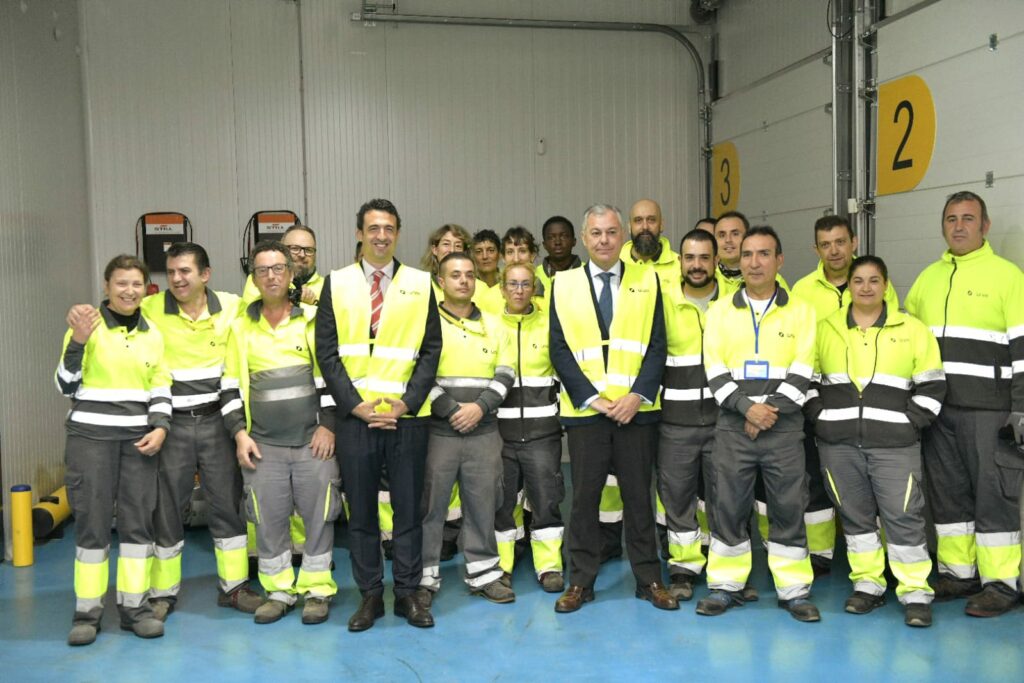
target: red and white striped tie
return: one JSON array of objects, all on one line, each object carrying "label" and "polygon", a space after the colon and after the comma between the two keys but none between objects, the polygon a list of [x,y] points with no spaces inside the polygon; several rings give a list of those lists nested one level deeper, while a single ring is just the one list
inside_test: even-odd
[{"label": "red and white striped tie", "polygon": [[370,292],[371,296],[371,333],[375,338],[379,326],[380,316],[384,299],[384,294],[381,287],[381,282],[385,274],[380,269],[373,272],[373,281]]}]

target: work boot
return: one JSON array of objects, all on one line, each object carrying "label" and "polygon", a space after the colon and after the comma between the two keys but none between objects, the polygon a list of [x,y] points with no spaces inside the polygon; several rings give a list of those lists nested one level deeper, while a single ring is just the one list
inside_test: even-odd
[{"label": "work boot", "polygon": [[968,597],[980,592],[982,588],[978,578],[961,579],[940,573],[932,583],[932,587],[935,593],[935,600],[941,602],[956,599]]},{"label": "work boot", "polygon": [[723,614],[729,609],[736,606],[742,606],[745,602],[741,595],[735,592],[718,589],[714,589],[705,597],[698,602],[696,608],[696,613],[705,616],[717,616]]},{"label": "work boot", "polygon": [[422,587],[415,590],[414,597],[424,608],[428,609],[431,608],[434,595],[434,591]]},{"label": "work boot", "polygon": [[875,595],[861,591],[856,591],[846,599],[844,610],[849,613],[861,615],[866,614],[885,604],[885,599],[884,595]]},{"label": "work boot", "polygon": [[816,622],[820,621],[820,612],[812,602],[806,598],[796,598],[789,600],[779,600],[777,605],[781,608],[789,612],[794,619],[803,622]]},{"label": "work boot", "polygon": [[377,619],[384,616],[384,605],[382,596],[375,594],[363,594],[360,605],[348,621],[348,630],[351,632],[360,632],[370,629],[374,624]]},{"label": "work boot", "polygon": [[267,624],[275,622],[281,619],[286,613],[292,609],[292,606],[282,601],[272,599],[268,599],[255,611],[254,616],[255,623],[260,624]]},{"label": "work boot", "polygon": [[95,640],[100,627],[96,624],[84,623],[75,623],[70,631],[67,642],[71,646],[82,646],[92,644]]},{"label": "work boot", "polygon": [[499,580],[504,586],[511,589],[512,587],[512,575],[507,572],[503,572],[503,573]]},{"label": "work boot", "polygon": [[440,553],[440,561],[448,561],[454,558],[458,551],[457,541],[452,540],[443,540]]},{"label": "work boot", "polygon": [[164,598],[156,598],[150,600],[150,604],[154,617],[160,621],[165,622],[169,614],[174,611],[175,604],[174,601]]},{"label": "work boot", "polygon": [[543,590],[548,593],[561,593],[564,589],[564,577],[560,572],[554,571],[549,571],[541,574],[539,581]]},{"label": "work boot", "polygon": [[924,603],[910,603],[905,606],[905,624],[912,627],[930,627],[932,624],[932,612],[930,604]]},{"label": "work boot", "polygon": [[694,591],[694,582],[696,577],[691,574],[680,573],[671,575],[668,589],[672,596],[680,601],[688,601],[692,599]]},{"label": "work boot", "polygon": [[985,585],[981,592],[968,598],[964,612],[971,616],[984,618],[1002,615],[1017,605],[1019,596],[1014,590],[999,582],[994,581]]},{"label": "work boot", "polygon": [[301,620],[303,624],[312,625],[323,623],[328,619],[329,611],[329,598],[310,596],[305,599]]},{"label": "work boot", "polygon": [[217,606],[232,608],[244,613],[250,614],[254,614],[257,610],[264,602],[264,598],[259,594],[249,588],[246,582],[229,593],[218,591]]},{"label": "work boot", "polygon": [[501,604],[507,604],[515,601],[515,592],[509,587],[504,585],[500,579],[497,579],[479,588],[471,589],[470,593],[473,595],[479,595],[494,603]]},{"label": "work boot", "polygon": [[137,637],[148,639],[162,637],[164,634],[164,623],[155,617],[146,617],[134,622],[128,623],[121,621],[121,629],[127,631],[132,631]]},{"label": "work boot", "polygon": [[741,598],[745,602],[755,602],[759,601],[759,594],[757,588],[748,582],[744,586],[740,593]]}]

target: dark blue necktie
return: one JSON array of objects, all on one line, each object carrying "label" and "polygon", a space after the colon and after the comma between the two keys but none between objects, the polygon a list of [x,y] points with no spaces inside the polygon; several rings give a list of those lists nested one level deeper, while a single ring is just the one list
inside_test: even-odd
[{"label": "dark blue necktie", "polygon": [[598,277],[602,279],[603,283],[603,288],[598,300],[598,307],[606,329],[610,329],[610,325],[613,317],[613,304],[611,278],[613,274],[609,272],[599,273]]}]

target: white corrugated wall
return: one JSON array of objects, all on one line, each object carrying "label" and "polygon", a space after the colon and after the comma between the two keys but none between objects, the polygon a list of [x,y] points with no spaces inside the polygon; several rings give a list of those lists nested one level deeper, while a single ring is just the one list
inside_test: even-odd
[{"label": "white corrugated wall", "polygon": [[753,0],[729,0],[719,12],[719,58],[721,62],[723,92],[713,109],[713,137],[715,143],[730,141],[736,146],[740,169],[740,188],[737,209],[748,215],[752,224],[767,223],[775,228],[783,242],[785,261],[781,272],[791,285],[816,267],[818,260],[813,248],[813,222],[832,207],[832,170],[831,115],[825,108],[832,100],[831,67],[820,58],[788,71],[782,71],[830,45],[831,37],[825,21],[825,4],[814,0],[788,0],[777,2],[757,2]]},{"label": "white corrugated wall", "polygon": [[[1024,79],[1020,76],[1024,58],[1024,4],[1013,0],[998,0],[982,3],[939,2],[881,29],[878,38],[879,83],[913,73],[924,79],[930,89],[936,114],[935,146],[929,168],[918,186],[910,191],[877,198],[876,252],[886,260],[893,279],[904,295],[921,270],[947,249],[941,233],[941,212],[946,196],[960,188],[976,192],[986,200],[992,224],[988,238],[996,252],[1024,267],[1024,134],[1020,120],[1024,107]],[[989,49],[989,36],[995,34],[999,43],[994,51]],[[985,187],[986,173],[993,172],[993,187]]]},{"label": "white corrugated wall", "polygon": [[[146,210],[175,209],[188,214],[213,258],[218,286],[238,286],[239,229],[255,209],[294,208],[320,233],[320,270],[348,263],[354,252],[354,215],[361,202],[380,195],[394,200],[406,226],[397,252],[402,260],[417,261],[429,232],[444,222],[458,222],[473,230],[487,227],[500,231],[519,223],[537,231],[546,216],[562,212],[576,221],[589,203],[607,200],[624,208],[644,195],[660,200],[672,235],[678,237],[699,214],[697,190],[696,81],[687,53],[665,35],[499,28],[366,24],[349,19],[359,3],[318,0],[288,3],[277,0],[186,0],[173,5],[155,0],[95,0],[84,5],[96,265],[109,253],[133,248],[133,221]],[[402,2],[401,12],[684,24],[687,8],[669,0],[634,2],[435,2]],[[298,90],[300,24],[305,116],[301,117]],[[302,185],[303,152],[309,174]]]},{"label": "white corrugated wall", "polygon": [[[40,0],[29,3],[0,2],[0,285],[4,292],[0,308],[5,324],[0,327],[0,388],[0,460],[4,511],[10,511],[8,491],[15,484],[32,484],[35,498],[49,494],[63,484],[63,418],[68,405],[55,388],[52,377],[60,355],[65,311],[72,301],[96,299],[91,289],[88,226],[80,65],[77,53],[78,33],[77,4],[71,0]],[[7,557],[10,549],[10,514],[4,514]]]}]

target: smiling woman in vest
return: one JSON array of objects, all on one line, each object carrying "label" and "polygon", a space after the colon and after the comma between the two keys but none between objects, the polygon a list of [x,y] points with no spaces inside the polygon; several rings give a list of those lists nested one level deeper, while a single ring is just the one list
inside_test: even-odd
[{"label": "smiling woman in vest", "polygon": [[110,260],[104,272],[104,300],[99,309],[73,309],[69,315],[62,356],[56,372],[56,383],[63,394],[73,400],[66,424],[65,478],[69,502],[76,521],[75,614],[68,641],[70,645],[88,645],[96,639],[108,584],[108,561],[114,505],[116,500],[119,549],[117,576],[117,600],[122,628],[146,639],[163,636],[163,623],[154,616],[150,600],[150,571],[154,550],[153,515],[157,500],[157,455],[168,432],[171,412],[170,376],[163,364],[164,343],[160,333],[141,316],[139,309],[149,278],[147,266],[134,256],[122,255]]},{"label": "smiling woman in vest", "polygon": [[538,281],[533,264],[517,263],[504,268],[499,279],[506,305],[502,319],[512,341],[515,355],[515,381],[497,414],[499,430],[503,440],[502,456],[504,494],[495,521],[501,567],[506,577],[510,577],[514,566],[516,540],[523,534],[522,519],[516,515],[520,489],[524,488],[532,515],[530,534],[534,568],[539,582],[546,592],[561,592],[564,588],[561,551],[564,526],[559,508],[564,496],[564,485],[561,470],[561,426],[558,418],[559,410],[558,385],[549,353],[549,315],[533,297]]},{"label": "smiling woman in vest", "polygon": [[932,565],[926,549],[920,432],[937,418],[945,392],[945,378],[935,337],[920,321],[889,306],[884,299],[888,282],[885,262],[874,256],[862,256],[852,262],[848,281],[853,301],[818,323],[816,383],[807,407],[808,417],[814,421],[827,489],[841,515],[854,590],[844,605],[847,613],[865,614],[884,604],[886,587],[884,575],[885,555],[876,520],[880,517],[891,569],[898,581],[896,595],[905,608],[905,624],[918,627],[930,627],[933,592],[927,581]]}]

